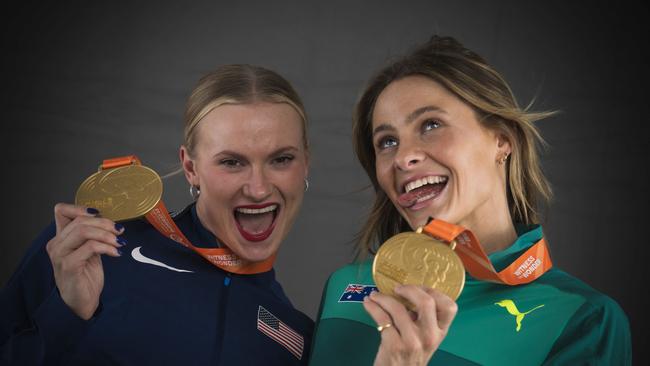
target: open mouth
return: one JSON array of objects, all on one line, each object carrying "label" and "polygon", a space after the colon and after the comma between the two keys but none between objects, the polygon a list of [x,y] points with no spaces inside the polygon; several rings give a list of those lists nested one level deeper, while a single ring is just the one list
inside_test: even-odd
[{"label": "open mouth", "polygon": [[434,198],[438,196],[446,186],[448,180],[448,176],[428,176],[410,181],[404,184],[402,193],[398,198],[399,205],[406,208],[414,207],[412,206]]},{"label": "open mouth", "polygon": [[235,222],[241,235],[247,240],[255,242],[267,239],[273,231],[279,210],[279,205],[274,203],[269,203],[260,205],[248,205],[236,207],[234,211]]}]

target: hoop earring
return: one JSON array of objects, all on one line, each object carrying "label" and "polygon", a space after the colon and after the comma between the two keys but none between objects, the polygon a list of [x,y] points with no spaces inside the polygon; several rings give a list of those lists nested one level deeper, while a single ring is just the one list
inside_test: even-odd
[{"label": "hoop earring", "polygon": [[194,185],[190,185],[189,191],[192,198],[196,201],[198,198],[200,194],[200,189],[199,187]]},{"label": "hoop earring", "polygon": [[307,178],[305,178],[304,181],[304,186],[305,184],[304,191],[307,192],[309,188],[309,182]]}]

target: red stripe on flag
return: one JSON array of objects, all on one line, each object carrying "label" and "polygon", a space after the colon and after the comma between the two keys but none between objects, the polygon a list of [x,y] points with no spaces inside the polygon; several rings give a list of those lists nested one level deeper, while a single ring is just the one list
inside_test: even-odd
[{"label": "red stripe on flag", "polygon": [[302,337],[298,336],[299,337],[289,335],[282,332],[283,331],[277,331],[262,322],[258,325],[267,331],[279,337],[283,337],[282,339],[286,342],[288,346],[293,346],[297,349],[302,349],[303,341]]},{"label": "red stripe on flag", "polygon": [[304,348],[304,337],[285,324],[267,310],[259,305],[258,310],[257,329],[284,347],[300,360],[302,356]]},{"label": "red stripe on flag", "polygon": [[296,357],[300,360],[302,356],[304,340],[300,335],[298,339],[291,339],[287,338],[287,334],[278,331],[270,327],[263,322],[258,319],[258,330],[265,334],[283,346],[292,353]]}]

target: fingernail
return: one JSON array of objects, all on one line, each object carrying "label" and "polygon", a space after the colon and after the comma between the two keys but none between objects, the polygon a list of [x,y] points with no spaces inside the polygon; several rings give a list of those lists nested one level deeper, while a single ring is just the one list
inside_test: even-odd
[{"label": "fingernail", "polygon": [[115,225],[115,230],[119,232],[121,232],[124,228],[125,227],[121,224],[117,223]]},{"label": "fingernail", "polygon": [[117,249],[118,256],[122,256],[123,252],[119,249]]},{"label": "fingernail", "polygon": [[117,237],[117,238],[116,242],[122,246],[126,246],[127,245],[127,241],[123,238],[121,237]]},{"label": "fingernail", "polygon": [[98,210],[94,208],[90,207],[86,209],[87,213],[93,215],[95,215],[99,214],[99,210]]},{"label": "fingernail", "polygon": [[368,301],[368,296],[364,296],[363,300],[364,302]]}]

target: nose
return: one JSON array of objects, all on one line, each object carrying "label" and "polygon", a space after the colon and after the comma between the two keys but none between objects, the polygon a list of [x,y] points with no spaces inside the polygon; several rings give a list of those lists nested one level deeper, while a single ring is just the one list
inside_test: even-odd
[{"label": "nose", "polygon": [[262,168],[255,168],[251,170],[248,182],[243,185],[243,191],[244,195],[250,198],[254,201],[262,201],[269,197],[272,193],[272,186],[265,173]]},{"label": "nose", "polygon": [[396,167],[401,170],[409,170],[417,166],[426,159],[426,156],[422,149],[421,149],[415,144],[403,140],[400,144],[396,153],[394,162]]}]

